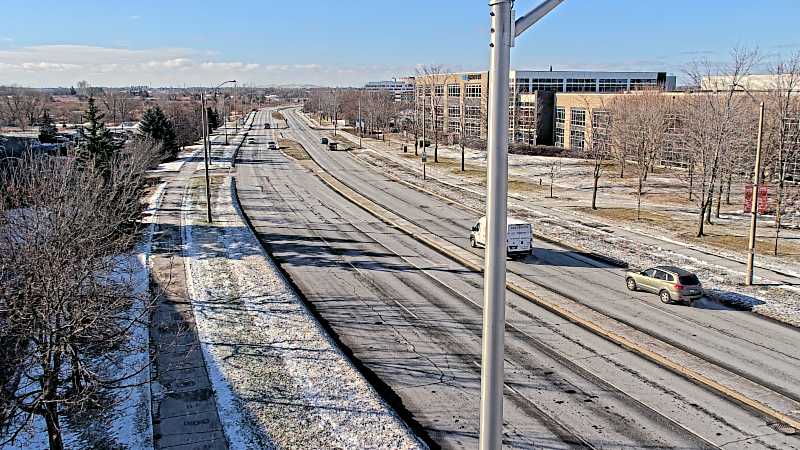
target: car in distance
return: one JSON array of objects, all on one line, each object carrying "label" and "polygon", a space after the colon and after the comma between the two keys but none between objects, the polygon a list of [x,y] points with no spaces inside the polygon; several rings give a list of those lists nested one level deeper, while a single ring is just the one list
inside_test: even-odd
[{"label": "car in distance", "polygon": [[[507,255],[510,257],[521,256],[523,257],[532,255],[533,251],[533,229],[530,223],[511,217],[507,217]],[[472,248],[485,247],[486,239],[486,216],[483,216],[472,226],[470,234],[470,244]]]},{"label": "car in distance", "polygon": [[268,149],[273,150],[277,150],[278,148],[278,147],[275,141],[268,141],[267,146],[268,144]]},{"label": "car in distance", "polygon": [[658,294],[660,299],[664,303],[680,302],[689,303],[702,297],[704,293],[702,285],[696,275],[691,272],[672,266],[657,266],[639,272],[635,271],[626,272],[626,284],[628,289],[632,291],[640,290]]},{"label": "car in distance", "polygon": [[328,144],[328,138],[324,137],[323,136],[320,140],[320,144]]},{"label": "car in distance", "polygon": [[248,138],[248,143],[254,143],[256,142],[255,138],[251,137]]}]

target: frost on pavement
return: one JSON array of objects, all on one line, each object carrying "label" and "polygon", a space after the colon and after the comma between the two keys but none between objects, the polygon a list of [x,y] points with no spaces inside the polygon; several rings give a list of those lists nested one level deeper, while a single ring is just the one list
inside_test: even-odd
[{"label": "frost on pavement", "polygon": [[[213,181],[214,226],[206,224],[203,188],[193,189],[185,196],[183,230],[190,294],[196,318],[198,331],[226,437],[232,448],[418,448],[422,445],[337,348],[302,303],[244,223],[232,201],[230,177],[216,177]],[[197,178],[194,187],[202,183]]]}]

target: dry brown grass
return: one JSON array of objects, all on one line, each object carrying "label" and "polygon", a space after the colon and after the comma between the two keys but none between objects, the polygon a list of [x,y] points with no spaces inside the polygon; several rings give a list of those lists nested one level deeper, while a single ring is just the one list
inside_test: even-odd
[{"label": "dry brown grass", "polygon": [[[637,221],[637,212],[635,208],[601,208],[594,210],[589,207],[581,207],[576,210],[603,218],[619,221]],[[669,215],[642,209],[640,215],[641,219],[638,222],[652,223],[662,225],[670,222],[673,218]]]},{"label": "dry brown grass", "polygon": [[278,144],[281,150],[286,154],[294,159],[299,160],[307,160],[311,159],[309,155],[302,145],[294,140],[284,139],[279,139]]}]

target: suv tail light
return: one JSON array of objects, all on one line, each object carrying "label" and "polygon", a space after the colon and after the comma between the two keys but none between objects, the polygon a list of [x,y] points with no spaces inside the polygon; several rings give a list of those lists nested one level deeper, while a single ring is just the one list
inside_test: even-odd
[{"label": "suv tail light", "polygon": [[676,290],[680,290],[684,289],[685,286],[684,286],[679,283],[678,283],[674,285],[674,287]]}]

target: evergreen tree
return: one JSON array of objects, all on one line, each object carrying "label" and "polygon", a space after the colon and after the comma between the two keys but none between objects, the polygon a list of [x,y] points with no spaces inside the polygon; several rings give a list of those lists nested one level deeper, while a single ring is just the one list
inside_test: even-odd
[{"label": "evergreen tree", "polygon": [[77,154],[78,159],[85,165],[93,164],[96,167],[106,171],[113,155],[120,147],[113,139],[111,132],[105,126],[103,120],[104,114],[100,113],[93,97],[90,96],[88,100],[88,108],[85,114],[85,120],[89,123],[89,127],[81,127],[79,130],[79,135],[82,142],[79,146]]},{"label": "evergreen tree", "polygon": [[179,148],[176,142],[176,133],[173,123],[168,119],[159,106],[156,106],[147,110],[144,114],[140,122],[139,129],[143,134],[161,145],[166,157],[170,159],[177,157]]},{"label": "evergreen tree", "polygon": [[75,96],[73,95],[77,95],[77,92],[74,87],[70,87],[69,94],[70,95]]},{"label": "evergreen tree", "polygon": [[41,118],[39,130],[39,141],[42,143],[57,143],[57,129],[52,119],[47,110],[44,110]]},{"label": "evergreen tree", "polygon": [[207,107],[207,117],[208,119],[209,133],[220,126],[219,116],[216,110],[210,107]]}]

